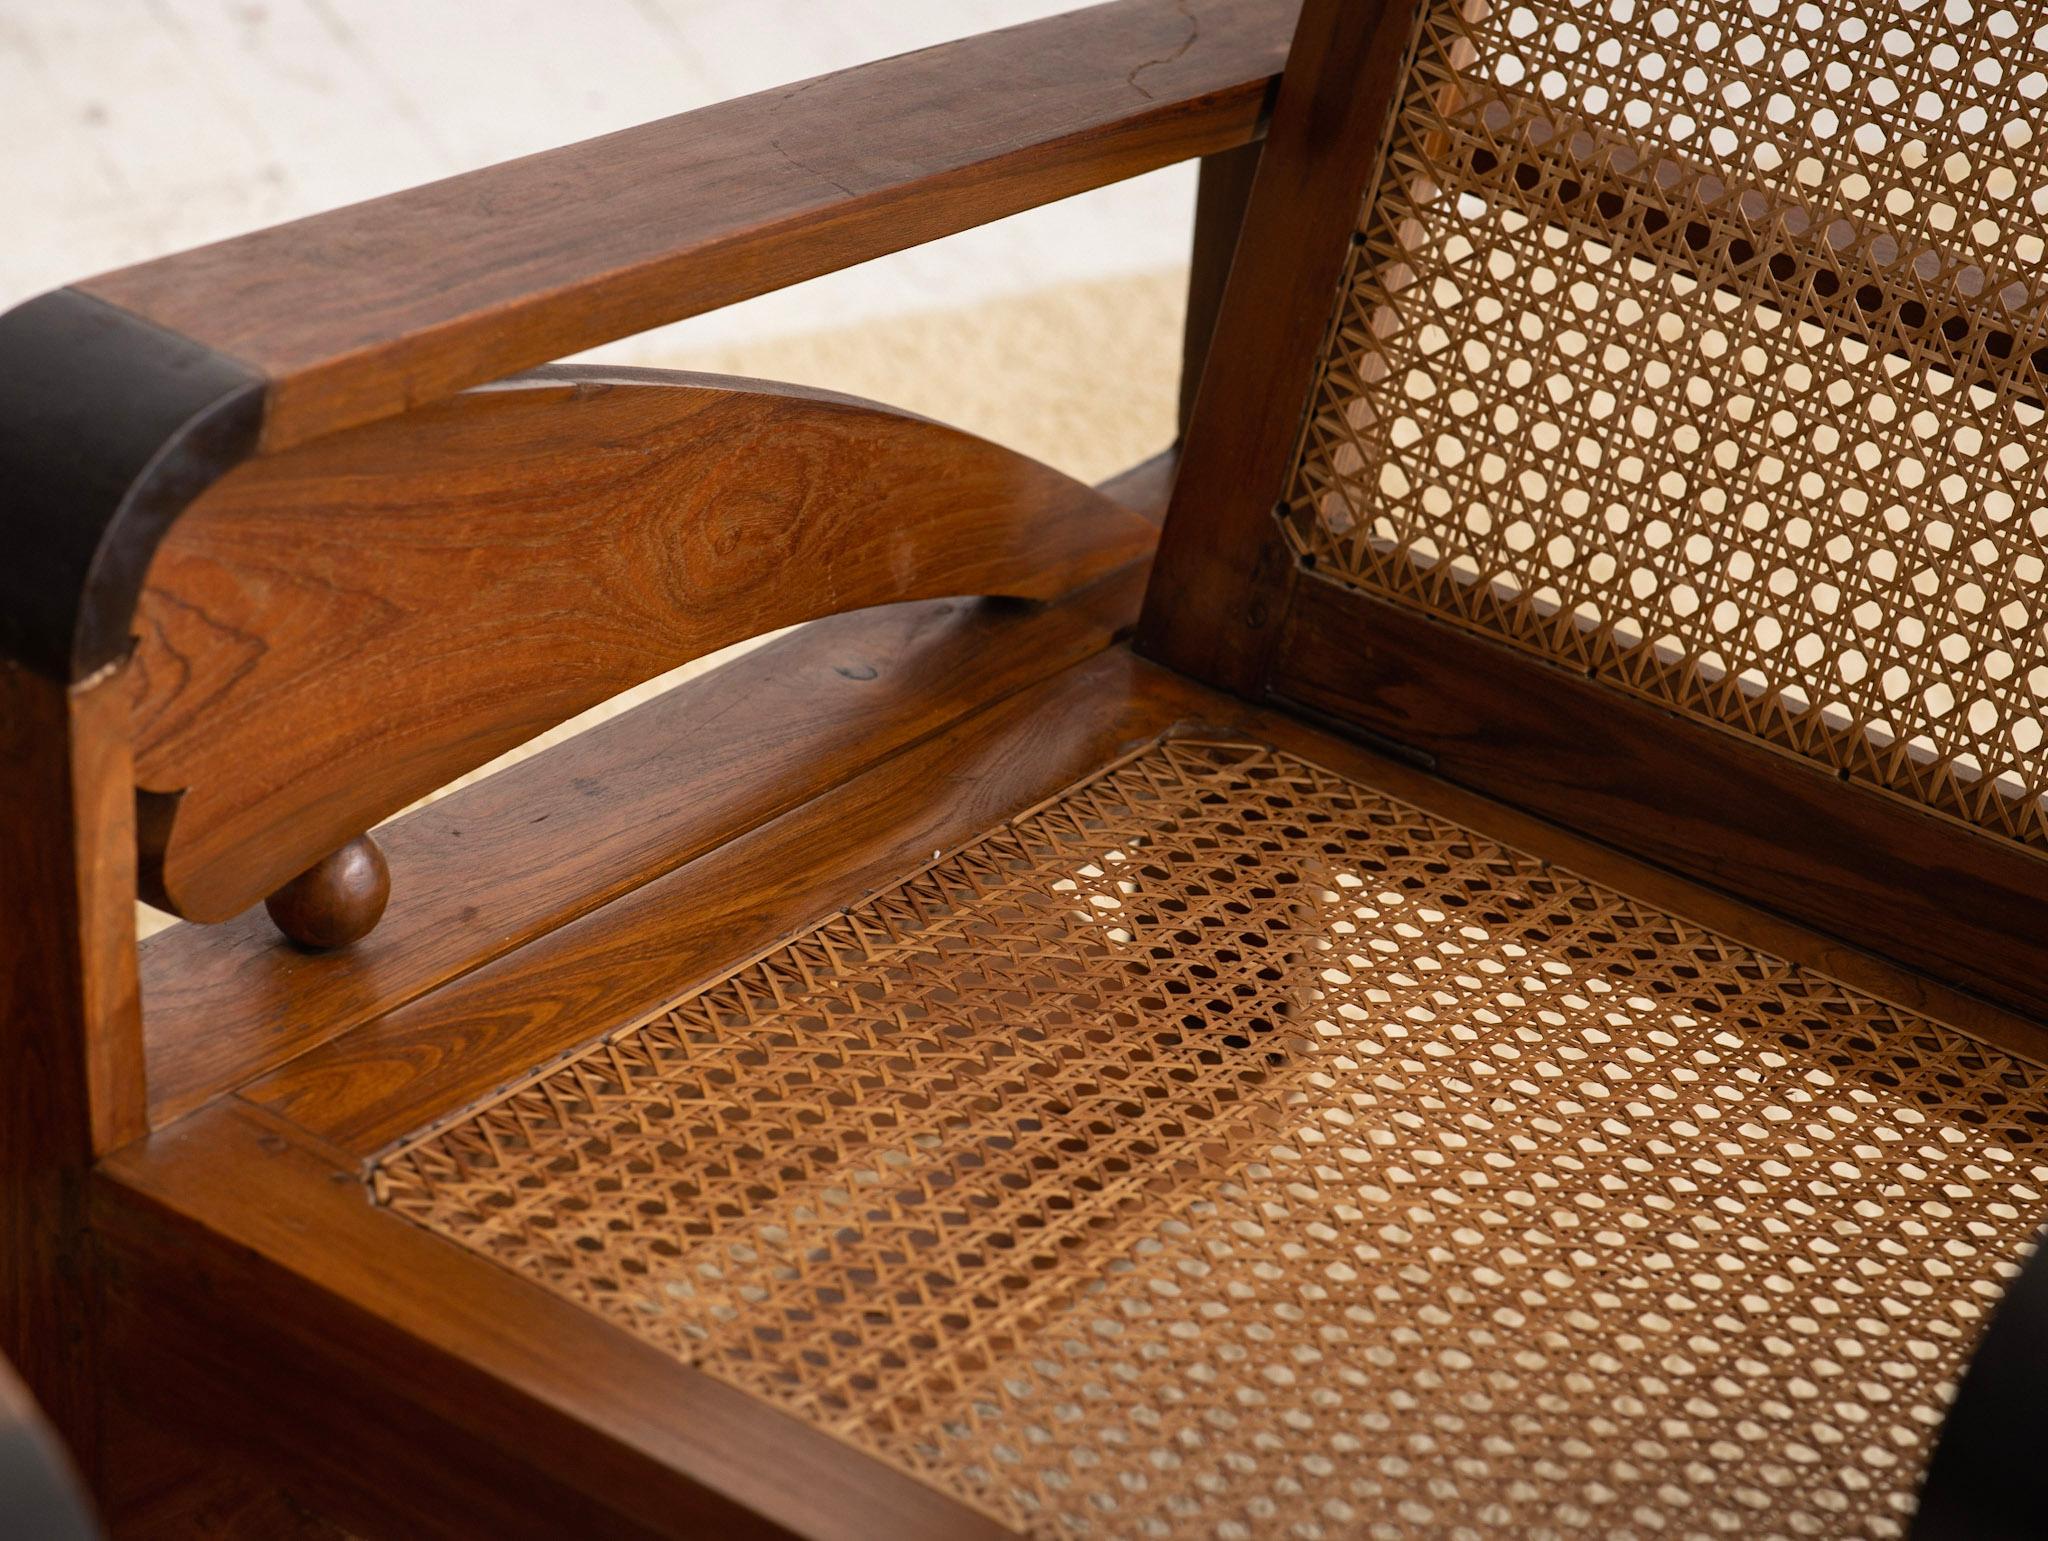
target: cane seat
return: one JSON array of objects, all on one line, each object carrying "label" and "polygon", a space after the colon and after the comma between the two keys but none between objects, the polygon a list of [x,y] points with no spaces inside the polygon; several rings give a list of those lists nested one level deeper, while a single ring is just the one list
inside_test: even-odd
[{"label": "cane seat", "polygon": [[1615,1534],[1898,1535],[1965,1355],[2029,1239],[2042,1206],[2048,1075],[2007,1053],[1262,743],[1171,736],[1150,745],[382,1157],[370,1179],[378,1202],[675,1356],[1032,1535],[1116,1537]]}]

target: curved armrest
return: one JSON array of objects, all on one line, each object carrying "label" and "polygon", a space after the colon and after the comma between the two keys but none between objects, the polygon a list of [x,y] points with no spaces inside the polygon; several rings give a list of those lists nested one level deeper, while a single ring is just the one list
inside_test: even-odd
[{"label": "curved armrest", "polygon": [[240,460],[404,411],[548,360],[1258,136],[1299,0],[1121,0],[758,94],[104,275],[0,315],[0,596],[0,653],[60,679],[83,679],[124,654],[138,592],[159,538],[192,498]]}]

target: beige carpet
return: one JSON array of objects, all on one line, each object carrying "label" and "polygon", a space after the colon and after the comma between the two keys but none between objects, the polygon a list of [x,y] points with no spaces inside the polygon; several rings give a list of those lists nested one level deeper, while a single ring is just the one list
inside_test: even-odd
[{"label": "beige carpet", "polygon": [[674,367],[799,381],[865,396],[945,421],[1043,460],[1087,482],[1099,481],[1163,448],[1173,437],[1186,274],[1175,271],[1068,286],[964,309],[938,310],[838,330],[676,358]]},{"label": "beige carpet", "polygon": [[[1087,482],[1097,482],[1163,449],[1173,438],[1186,272],[1166,271],[1064,286],[966,308],[935,310],[818,333],[659,359],[667,367],[802,382],[870,398],[937,418],[1037,457]],[[438,797],[634,705],[755,645],[751,642],[684,666],[594,708],[433,794]],[[145,935],[171,922],[145,907],[139,922]]]}]

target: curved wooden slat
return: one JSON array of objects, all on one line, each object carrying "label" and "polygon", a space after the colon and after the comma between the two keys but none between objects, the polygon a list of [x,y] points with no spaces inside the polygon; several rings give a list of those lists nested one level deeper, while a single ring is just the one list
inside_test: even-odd
[{"label": "curved wooden slat", "polygon": [[257,449],[273,452],[413,408],[526,367],[1186,159],[1256,141],[1299,0],[1117,0],[693,111],[102,275],[0,315],[0,654],[70,684],[86,679],[126,654],[137,584],[164,530],[210,481]]},{"label": "curved wooden slat", "polygon": [[155,900],[195,920],[225,919],[380,818],[578,711],[695,656],[801,620],[898,600],[974,594],[1050,599],[1150,550],[1151,524],[1091,489],[1030,459],[929,420],[830,393],[728,378],[561,368],[487,388],[243,465],[197,500],[160,547],[139,608],[135,684],[137,786],[144,790],[144,865]]}]

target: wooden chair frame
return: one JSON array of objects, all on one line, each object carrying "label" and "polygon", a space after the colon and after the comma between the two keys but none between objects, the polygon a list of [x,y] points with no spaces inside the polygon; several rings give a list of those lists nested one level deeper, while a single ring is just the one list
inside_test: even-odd
[{"label": "wooden chair frame", "polygon": [[[1122,0],[682,116],[93,279],[0,317],[0,484],[10,488],[0,592],[0,960],[0,1336],[125,1531],[599,1534],[998,1535],[992,1516],[856,1452],[369,1203],[362,1178],[395,1145],[710,977],[1167,732],[1248,734],[2033,1062],[2048,901],[2040,858],[1323,579],[1274,539],[1337,283],[1403,77],[1409,6],[1290,0]],[[550,359],[1161,166],[1201,158],[1178,449],[1096,490],[925,419],[793,386],[546,365]],[[362,839],[364,831],[433,788],[600,699],[715,647],[803,619],[804,630]],[[138,895],[202,922],[133,943]],[[190,1440],[230,1453],[202,1483]],[[281,944],[255,905],[271,913],[320,953]]]},{"label": "wooden chair frame", "polygon": [[[111,1378],[103,1216],[94,1220],[94,1163],[328,1035],[536,937],[930,731],[983,692],[1018,689],[1017,665],[962,671],[938,638],[970,650],[1015,638],[1055,667],[1108,640],[1134,573],[1079,606],[970,612],[946,601],[828,624],[717,685],[731,697],[666,704],[697,744],[698,804],[637,828],[616,795],[648,812],[671,768],[609,733],[577,740],[567,778],[611,787],[602,821],[570,801],[543,843],[491,858],[561,879],[477,908],[426,874],[418,818],[388,832],[400,894],[375,943],[404,965],[336,969],[278,952],[257,915],[217,930],[196,950],[132,942],[137,893],[213,919],[232,914],[406,799],[627,683],[717,644],[702,632],[630,661],[592,639],[613,662],[540,710],[506,710],[509,681],[486,686],[475,731],[440,746],[346,825],[278,845],[279,820],[253,808],[239,858],[194,863],[227,888],[186,894],[164,847],[186,795],[151,796],[133,712],[136,632],[151,625],[144,586],[163,540],[194,503],[269,496],[301,445],[317,456],[435,401],[480,423],[548,396],[601,401],[597,415],[703,411],[754,417],[786,452],[792,412],[808,413],[825,453],[905,479],[899,492],[814,493],[795,533],[815,535],[862,509],[869,542],[925,521],[933,546],[899,551],[930,595],[1004,590],[1047,598],[1141,556],[1150,538],[1120,504],[948,430],[807,393],[749,400],[734,382],[655,383],[588,369],[504,393],[456,394],[569,353],[1187,158],[1206,158],[1189,348],[1193,380],[1234,237],[1239,199],[1287,45],[1287,4],[1177,6],[1140,0],[948,45],[649,125],[101,278],[33,301],[0,318],[0,479],[11,488],[0,585],[5,807],[0,907],[15,917],[0,974],[7,1073],[4,1340],[95,1478],[103,1471],[101,1390]],[[1035,536],[982,574],[933,566],[923,552],[956,545],[974,516],[1018,496],[1055,526],[1124,520],[1123,534],[1077,547],[1066,571]],[[851,650],[891,669],[891,699],[929,693],[919,721],[850,699],[817,715],[791,681],[808,660]],[[243,976],[260,955],[253,1016],[224,1034],[207,971]],[[917,594],[887,580],[863,595],[792,592],[785,620]],[[1110,491],[1156,517],[1170,466],[1161,461]],[[730,705],[780,698],[786,709],[731,736],[706,727]],[[779,624],[746,600],[706,617],[733,639]],[[765,787],[761,767],[810,754],[794,783]],[[188,569],[201,589],[221,552],[194,541]],[[321,528],[303,516],[256,538],[290,544]],[[952,489],[950,514],[913,491],[918,476]],[[735,458],[734,418],[698,441]]]}]

